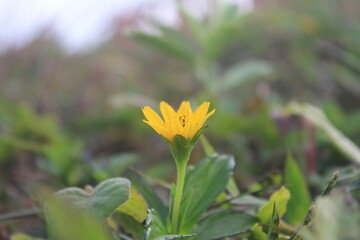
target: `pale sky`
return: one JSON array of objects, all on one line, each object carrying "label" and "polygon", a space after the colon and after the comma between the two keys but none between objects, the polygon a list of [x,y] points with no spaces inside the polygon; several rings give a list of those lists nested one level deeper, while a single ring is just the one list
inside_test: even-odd
[{"label": "pale sky", "polygon": [[[105,39],[109,25],[114,17],[131,11],[140,8],[144,9],[156,6],[150,14],[166,19],[167,22],[171,23],[176,21],[175,10],[173,1],[169,0],[66,0],[0,0],[0,52],[10,46],[21,46],[27,43],[33,39],[39,31],[45,27],[51,27],[54,34],[66,48],[73,50],[82,49],[100,42]],[[244,9],[248,10],[252,8],[251,0],[225,0],[241,4]],[[189,3],[197,5],[205,0],[189,1]]]}]

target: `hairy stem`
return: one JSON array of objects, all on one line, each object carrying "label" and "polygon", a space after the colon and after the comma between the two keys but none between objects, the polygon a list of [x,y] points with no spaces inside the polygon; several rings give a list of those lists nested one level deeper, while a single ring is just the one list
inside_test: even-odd
[{"label": "hairy stem", "polygon": [[174,203],[173,207],[172,218],[172,230],[174,234],[178,233],[179,229],[179,218],[180,208],[182,197],[183,192],[184,184],[186,169],[186,161],[185,163],[177,164],[177,173],[178,171],[177,180],[177,185],[176,190]]}]

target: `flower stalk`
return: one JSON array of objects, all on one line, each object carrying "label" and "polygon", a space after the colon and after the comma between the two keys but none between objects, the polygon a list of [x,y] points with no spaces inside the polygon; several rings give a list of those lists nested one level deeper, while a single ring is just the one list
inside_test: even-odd
[{"label": "flower stalk", "polygon": [[179,217],[181,202],[183,193],[185,177],[186,173],[186,169],[187,163],[182,163],[184,164],[177,164],[177,183],[175,197],[174,202],[171,222],[172,224],[172,230],[175,234],[179,232]]}]

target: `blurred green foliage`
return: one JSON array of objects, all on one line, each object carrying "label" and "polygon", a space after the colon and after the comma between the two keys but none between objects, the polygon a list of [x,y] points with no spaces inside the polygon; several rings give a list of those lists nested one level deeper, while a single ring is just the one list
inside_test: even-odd
[{"label": "blurred green foliage", "polygon": [[3,131],[0,139],[5,153],[2,158],[1,162],[8,160],[13,149],[25,149],[42,155],[50,161],[41,161],[40,165],[53,176],[66,183],[73,184],[77,181],[70,178],[79,177],[74,175],[74,166],[79,160],[82,145],[81,141],[70,137],[64,131],[58,122],[55,116],[48,114],[40,115],[34,112],[32,108],[25,104],[17,104],[7,101],[0,101],[0,108],[1,116],[0,127]]},{"label": "blurred green foliage", "polygon": [[[284,183],[294,198],[289,199],[286,220],[290,223],[299,223],[310,201],[324,186],[335,169],[341,169],[340,185],[356,199],[350,202],[355,205],[360,201],[359,160],[360,130],[360,27],[359,23],[360,8],[356,0],[255,1],[254,10],[242,15],[236,6],[215,1],[202,18],[192,16],[187,8],[178,1],[179,26],[175,27],[151,20],[146,21],[154,31],[149,33],[136,28],[128,36],[115,24],[113,37],[102,45],[90,51],[73,55],[65,54],[58,43],[45,33],[23,48],[9,50],[0,56],[0,174],[0,210],[12,210],[36,204],[27,196],[32,194],[32,183],[39,180],[54,188],[100,182],[124,174],[131,180],[132,185],[145,200],[149,208],[157,209],[153,214],[165,224],[168,213],[167,198],[163,195],[158,196],[153,190],[168,191],[174,166],[169,163],[170,155],[160,138],[141,122],[142,117],[140,107],[147,105],[155,107],[160,99],[174,104],[185,99],[197,102],[210,99],[217,111],[206,133],[205,150],[208,154],[215,151],[233,153],[236,160],[234,177],[242,195],[230,201],[237,207],[249,206],[252,215],[269,197],[269,191]],[[112,216],[121,228],[108,224],[117,233],[124,226],[133,237],[141,238],[144,225],[130,215],[117,212]],[[227,221],[238,215],[220,213],[203,218],[195,229],[199,229],[220,219]],[[341,201],[330,198],[320,203],[320,217],[328,208],[347,209]],[[92,228],[93,224],[71,213],[62,216],[59,209],[59,217],[74,224],[78,222],[85,228]],[[316,217],[314,232],[304,234],[304,239],[319,239],[327,234]],[[253,239],[261,239],[268,234],[268,225],[252,227]],[[110,237],[96,228],[94,235],[79,236],[71,235],[70,239],[91,239],[95,236]],[[289,113],[285,107],[290,99],[311,104],[300,104]],[[198,162],[204,154],[201,149],[194,149],[193,163]],[[5,223],[8,228],[21,230],[23,223]],[[347,222],[356,217],[339,214],[339,218]],[[130,165],[145,171],[127,171]],[[269,205],[268,216],[275,213],[273,205]],[[332,228],[333,235],[347,234]],[[295,161],[285,160],[290,151]],[[19,234],[12,239],[28,239]],[[116,239],[127,238],[123,232]],[[295,214],[294,205],[302,208]],[[216,196],[207,199],[212,202]]]}]

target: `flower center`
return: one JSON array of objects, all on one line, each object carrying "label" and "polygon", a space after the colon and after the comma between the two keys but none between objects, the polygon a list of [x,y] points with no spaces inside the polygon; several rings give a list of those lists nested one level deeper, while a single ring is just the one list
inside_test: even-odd
[{"label": "flower center", "polygon": [[185,127],[185,126],[188,121],[186,120],[186,116],[184,115],[180,115],[179,119],[182,126]]}]

